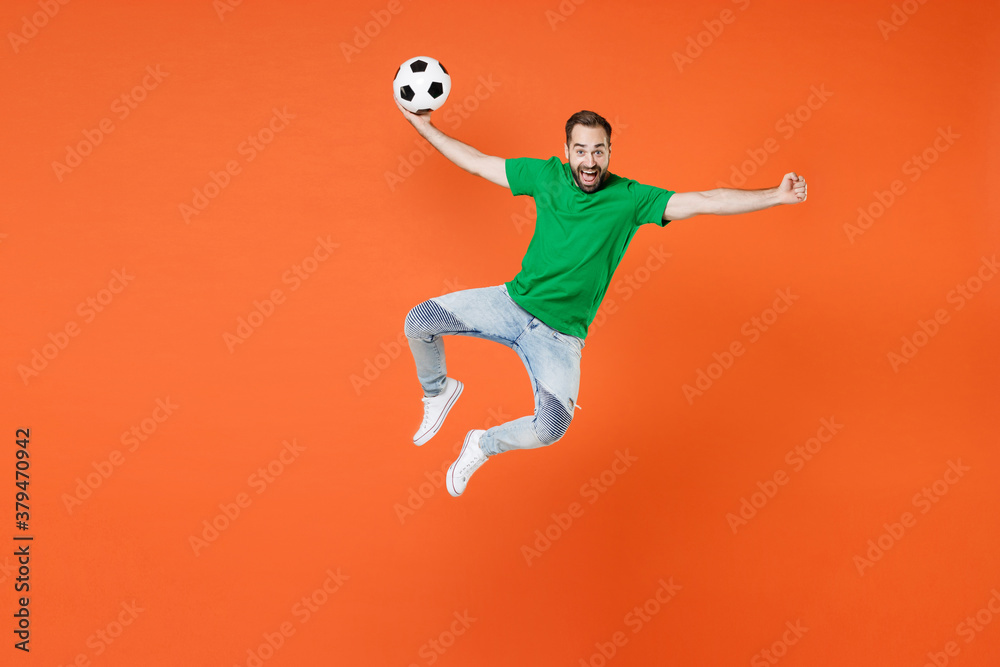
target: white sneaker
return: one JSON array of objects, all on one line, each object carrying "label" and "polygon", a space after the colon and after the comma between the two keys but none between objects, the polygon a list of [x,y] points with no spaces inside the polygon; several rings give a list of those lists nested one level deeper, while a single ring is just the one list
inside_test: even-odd
[{"label": "white sneaker", "polygon": [[486,430],[470,430],[467,435],[459,456],[448,469],[446,477],[446,484],[449,494],[454,497],[460,496],[464,491],[470,478],[475,471],[489,459],[480,449],[479,442]]},{"label": "white sneaker", "polygon": [[419,446],[429,441],[438,431],[443,424],[448,413],[463,391],[463,384],[459,381],[447,377],[445,388],[440,395],[432,397],[423,397],[424,407],[423,421],[413,438],[414,444]]}]

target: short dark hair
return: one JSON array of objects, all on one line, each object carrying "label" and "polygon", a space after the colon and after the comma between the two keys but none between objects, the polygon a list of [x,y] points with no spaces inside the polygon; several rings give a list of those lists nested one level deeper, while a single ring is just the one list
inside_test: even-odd
[{"label": "short dark hair", "polygon": [[611,140],[612,129],[610,123],[602,116],[592,111],[582,110],[572,115],[568,120],[565,127],[566,137],[566,145],[570,146],[572,131],[576,125],[583,125],[589,127],[601,127],[606,131],[609,145]]}]

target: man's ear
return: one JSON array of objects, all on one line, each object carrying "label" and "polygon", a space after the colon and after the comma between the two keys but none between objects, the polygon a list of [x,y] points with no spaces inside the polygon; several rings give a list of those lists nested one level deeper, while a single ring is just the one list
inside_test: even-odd
[{"label": "man's ear", "polygon": [[568,144],[567,144],[564,146],[565,150],[565,155],[567,160],[569,160],[570,153]]}]

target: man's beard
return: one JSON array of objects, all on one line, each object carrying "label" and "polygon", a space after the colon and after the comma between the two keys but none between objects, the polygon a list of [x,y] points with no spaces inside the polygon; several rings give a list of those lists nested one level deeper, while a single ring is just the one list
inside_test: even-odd
[{"label": "man's beard", "polygon": [[602,170],[600,166],[593,167],[597,172],[593,182],[589,183],[585,180],[585,175],[580,172],[584,171],[582,165],[579,165],[576,170],[572,170],[573,178],[580,189],[586,193],[592,193],[598,190],[602,185],[607,173],[606,169]]}]

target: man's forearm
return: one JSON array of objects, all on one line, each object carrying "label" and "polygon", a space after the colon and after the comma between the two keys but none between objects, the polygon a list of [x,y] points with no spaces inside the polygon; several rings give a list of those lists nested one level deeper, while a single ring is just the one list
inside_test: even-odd
[{"label": "man's forearm", "polygon": [[461,168],[474,174],[481,175],[477,167],[477,161],[485,156],[480,151],[449,136],[428,122],[425,126],[417,127],[419,133],[436,149],[446,158]]},{"label": "man's forearm", "polygon": [[712,214],[723,215],[739,214],[757,211],[772,207],[781,203],[778,186],[757,190],[746,190],[725,188],[703,191],[702,194],[706,199],[707,212]]}]

